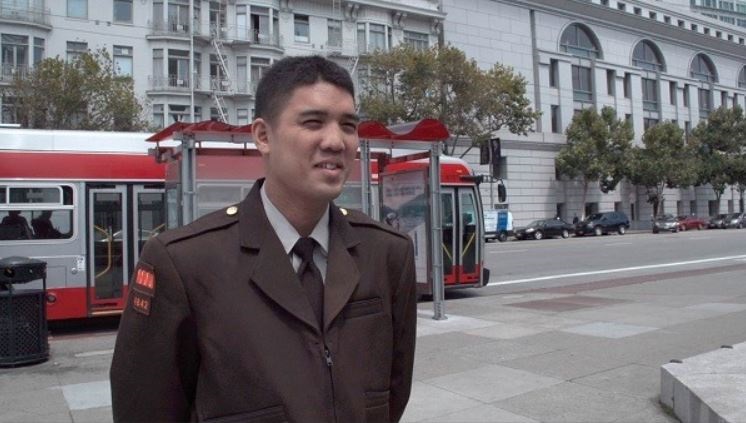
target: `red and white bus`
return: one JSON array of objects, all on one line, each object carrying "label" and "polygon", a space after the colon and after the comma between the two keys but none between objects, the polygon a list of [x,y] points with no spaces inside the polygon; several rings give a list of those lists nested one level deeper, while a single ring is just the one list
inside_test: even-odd
[{"label": "red and white bus", "polygon": [[[173,160],[156,160],[155,143],[145,141],[151,134],[78,131],[56,131],[0,128],[0,258],[15,256],[33,257],[47,262],[48,319],[55,320],[93,317],[120,313],[125,304],[130,277],[145,241],[167,228],[178,226],[182,221],[181,200],[184,189],[176,143],[161,140],[158,145],[162,158],[165,151],[173,153]],[[442,157],[441,162],[441,192],[444,283],[447,288],[484,286],[488,278],[483,268],[482,208],[476,179],[464,160]],[[222,148],[203,148],[196,161],[196,185],[191,188],[195,200],[195,218],[241,200],[263,172],[260,158],[250,145],[222,144]],[[342,207],[362,209],[361,172],[357,168],[337,203]],[[388,158],[380,176],[428,168],[428,161]],[[372,213],[377,219],[380,204],[377,163],[373,163]],[[41,281],[34,281],[28,287],[41,288]]]},{"label": "red and white bus", "polygon": [[[49,320],[70,319],[120,313],[125,303],[130,274],[146,240],[164,229],[164,189],[165,165],[156,162],[148,153],[147,134],[79,131],[53,131],[1,128],[0,136],[0,257],[27,256],[47,261],[48,315]],[[34,281],[31,287],[41,287],[41,281]]]}]

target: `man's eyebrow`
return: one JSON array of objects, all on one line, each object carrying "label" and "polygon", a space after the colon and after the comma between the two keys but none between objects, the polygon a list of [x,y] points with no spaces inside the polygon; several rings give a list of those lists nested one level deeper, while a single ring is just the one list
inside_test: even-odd
[{"label": "man's eyebrow", "polygon": [[[329,116],[329,114],[327,111],[319,110],[307,110],[300,113],[299,116],[301,118],[314,117],[321,118],[325,118]],[[354,113],[344,113],[341,117],[345,120],[350,120],[356,123],[360,123],[360,118],[358,114]]]}]

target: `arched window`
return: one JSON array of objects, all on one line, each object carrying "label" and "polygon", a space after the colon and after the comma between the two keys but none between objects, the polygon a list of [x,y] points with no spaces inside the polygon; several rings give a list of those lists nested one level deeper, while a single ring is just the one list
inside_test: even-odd
[{"label": "arched window", "polygon": [[665,64],[662,55],[656,45],[650,41],[644,40],[637,44],[633,51],[633,65],[645,69],[655,71],[665,71]]},{"label": "arched window", "polygon": [[744,66],[741,70],[739,74],[738,83],[738,87],[741,88],[746,88],[746,66]]},{"label": "arched window", "polygon": [[560,44],[561,51],[569,53],[576,56],[591,58],[601,58],[602,56],[600,47],[596,37],[588,27],[580,24],[572,24],[566,28],[561,37]]},{"label": "arched window", "polygon": [[693,78],[707,82],[717,82],[718,78],[715,66],[706,54],[699,53],[694,59],[691,64],[690,73]]}]

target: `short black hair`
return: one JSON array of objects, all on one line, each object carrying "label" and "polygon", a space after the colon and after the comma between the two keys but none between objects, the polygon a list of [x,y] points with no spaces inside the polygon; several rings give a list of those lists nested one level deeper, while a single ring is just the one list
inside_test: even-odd
[{"label": "short black hair", "polygon": [[312,56],[296,56],[284,58],[271,66],[261,79],[256,90],[255,109],[255,117],[260,117],[268,121],[273,121],[279,114],[281,109],[287,102],[297,87],[312,85],[317,82],[322,81],[332,84],[348,92],[354,99],[355,95],[353,82],[348,71],[339,65],[321,56],[316,55]]}]

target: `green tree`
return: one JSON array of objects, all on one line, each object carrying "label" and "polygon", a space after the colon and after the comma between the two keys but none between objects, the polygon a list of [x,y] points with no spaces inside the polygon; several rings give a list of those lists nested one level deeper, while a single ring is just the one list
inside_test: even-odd
[{"label": "green tree", "polygon": [[631,149],[627,172],[627,176],[633,184],[645,187],[647,191],[648,202],[653,205],[653,214],[656,218],[664,198],[663,194],[664,188],[681,188],[689,186],[697,182],[697,170],[690,151],[686,144],[683,130],[677,125],[671,122],[665,122],[648,129],[643,136],[644,148],[635,146]]},{"label": "green tree", "polygon": [[731,163],[731,174],[739,192],[739,211],[744,213],[744,193],[746,190],[746,152],[742,152],[742,153],[732,158]]},{"label": "green tree", "polygon": [[109,131],[132,131],[144,129],[146,125],[141,117],[142,108],[135,95],[132,77],[115,75],[113,61],[105,49],[85,53],[73,61],[67,62],[58,57],[45,59],[38,63],[26,76],[17,78],[2,93],[15,99],[17,118],[23,127],[32,128],[100,130]]},{"label": "green tree", "polygon": [[746,144],[746,120],[742,109],[738,106],[731,108],[721,107],[712,112],[706,120],[701,121],[693,131],[692,146],[698,167],[698,185],[710,184],[716,196],[718,211],[721,198],[727,185],[737,183],[733,170],[734,162],[743,151]]},{"label": "green tree", "polygon": [[559,151],[555,164],[559,174],[572,179],[579,177],[583,185],[582,204],[586,204],[589,183],[599,181],[602,191],[613,190],[621,179],[625,176],[629,150],[634,136],[634,132],[630,124],[617,118],[615,110],[607,106],[602,109],[600,114],[593,108],[582,110],[574,116],[566,131],[567,144]]},{"label": "green tree", "polygon": [[453,155],[459,137],[468,137],[474,147],[491,138],[493,133],[506,127],[512,133],[526,135],[540,114],[532,110],[526,94],[526,80],[520,75],[515,73],[512,68],[498,64],[486,71],[480,69],[475,60],[469,60],[461,50],[451,46],[440,49],[417,50],[407,46],[401,46],[386,52],[380,51],[370,56],[365,62],[370,70],[370,77],[361,91],[360,102],[362,111],[367,117],[390,124],[437,117],[448,127],[452,135],[445,146],[445,154]]}]

